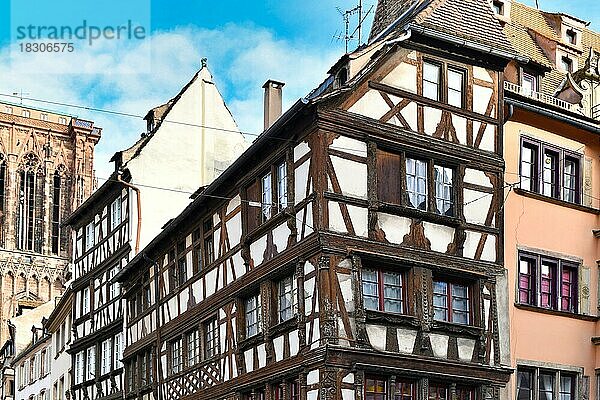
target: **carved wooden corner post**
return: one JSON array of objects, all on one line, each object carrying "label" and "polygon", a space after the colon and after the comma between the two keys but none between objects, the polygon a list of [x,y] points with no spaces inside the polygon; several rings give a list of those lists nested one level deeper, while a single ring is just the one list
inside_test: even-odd
[{"label": "carved wooden corner post", "polygon": [[262,316],[261,320],[262,326],[262,332],[264,332],[264,339],[267,365],[274,361],[274,352],[270,330],[274,316],[276,311],[275,302],[273,295],[272,281],[263,281],[260,285],[260,290],[261,300],[263,304],[261,308]]},{"label": "carved wooden corner post", "polygon": [[337,327],[336,314],[334,310],[334,305],[332,301],[333,297],[331,279],[331,258],[328,256],[321,256],[318,263],[319,305],[319,313],[321,334],[320,336],[323,343],[337,344]]},{"label": "carved wooden corner post", "polygon": [[304,277],[304,270],[305,260],[299,260],[296,265],[296,274],[295,272],[298,291],[297,289],[298,299],[297,297],[298,305],[298,311],[297,315],[298,325],[299,350],[302,351],[306,346],[306,326],[307,328],[306,319],[305,300]]},{"label": "carved wooden corner post", "polygon": [[320,391],[319,400],[337,400],[336,395],[338,391],[337,372],[336,368],[332,367],[325,367],[320,369]]},{"label": "carved wooden corner post", "polygon": [[414,286],[416,314],[420,321],[420,330],[418,334],[413,353],[432,356],[433,355],[429,336],[429,334],[433,318],[433,291],[432,270],[425,268],[416,267],[414,270]]},{"label": "carved wooden corner post", "polygon": [[361,275],[362,266],[360,257],[353,255],[352,258],[352,293],[355,306],[354,317],[355,315],[356,343],[357,347],[362,348],[370,348],[370,345],[366,329],[366,315],[362,296]]}]

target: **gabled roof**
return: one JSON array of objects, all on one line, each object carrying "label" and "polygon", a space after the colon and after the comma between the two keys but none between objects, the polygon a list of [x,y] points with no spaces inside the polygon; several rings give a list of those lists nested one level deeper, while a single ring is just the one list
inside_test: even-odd
[{"label": "gabled roof", "polygon": [[487,0],[379,0],[370,36],[370,41],[378,40],[389,32],[407,27],[423,27],[450,36],[461,38],[505,52],[510,53],[514,51],[510,43],[506,38],[499,22],[495,17]]}]

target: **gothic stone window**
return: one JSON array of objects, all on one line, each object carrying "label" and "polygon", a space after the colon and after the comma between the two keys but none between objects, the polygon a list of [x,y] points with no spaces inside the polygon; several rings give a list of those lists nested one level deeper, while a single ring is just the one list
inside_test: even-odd
[{"label": "gothic stone window", "polygon": [[39,158],[32,153],[27,153],[23,158],[18,175],[19,177],[19,194],[17,214],[17,245],[20,250],[28,250],[38,252],[42,252],[42,241],[44,188],[44,183],[43,172]]}]

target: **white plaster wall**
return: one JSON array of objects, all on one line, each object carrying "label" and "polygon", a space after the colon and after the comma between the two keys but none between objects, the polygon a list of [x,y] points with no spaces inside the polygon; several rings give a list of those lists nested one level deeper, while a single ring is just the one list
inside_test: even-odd
[{"label": "white plaster wall", "polygon": [[[367,199],[367,165],[365,164],[352,161],[335,156],[331,156],[331,160],[343,195]],[[333,189],[330,182],[330,190],[333,191]]]},{"label": "white plaster wall", "polygon": [[395,244],[399,244],[403,242],[404,236],[410,232],[411,220],[410,218],[402,217],[394,215],[382,213],[378,213],[378,224],[380,228],[384,231],[386,235],[386,239],[390,242]]},{"label": "white plaster wall", "polygon": [[430,240],[431,246],[431,250],[442,253],[446,253],[449,244],[453,241],[454,237],[455,229],[451,227],[431,223],[427,222],[423,222],[424,231],[425,237]]},{"label": "white plaster wall", "polygon": [[[193,83],[186,89],[167,115],[162,124],[138,155],[126,164],[133,176],[132,183],[140,185],[142,204],[142,216],[141,249],[160,232],[162,226],[171,218],[175,217],[190,201],[189,196],[200,187],[209,183],[229,164],[248,147],[241,133],[229,132],[199,127],[198,125],[237,131],[237,126],[218,91],[208,70],[204,67],[197,75]],[[151,188],[147,186],[173,189],[182,193]],[[167,121],[178,121],[186,124],[172,123]]]},{"label": "white plaster wall", "polygon": [[378,91],[374,90],[368,90],[362,98],[355,103],[348,111],[359,114],[376,119],[381,118],[390,108],[380,95]]},{"label": "white plaster wall", "polygon": [[417,70],[416,66],[406,63],[401,63],[393,69],[387,76],[382,79],[382,83],[409,91],[415,93],[417,92],[417,81],[416,83]]}]

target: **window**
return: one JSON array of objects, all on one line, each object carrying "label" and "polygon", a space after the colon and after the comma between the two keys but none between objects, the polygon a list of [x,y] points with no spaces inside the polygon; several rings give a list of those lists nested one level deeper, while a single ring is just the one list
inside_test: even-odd
[{"label": "window", "polygon": [[30,117],[30,111],[28,110],[22,110],[22,116],[28,118]]},{"label": "window", "polygon": [[41,163],[38,157],[32,153],[28,153],[23,158],[22,169],[18,174],[18,190],[17,229],[18,241],[17,245],[20,250],[29,250],[39,252],[42,250],[42,236],[40,230],[43,223],[42,217],[44,196],[44,181],[43,177],[37,173],[38,167]]},{"label": "window", "polygon": [[386,380],[378,378],[370,377],[365,377],[365,400],[387,400],[387,389]]},{"label": "window", "polygon": [[90,291],[89,287],[87,287],[83,289],[82,294],[82,302],[81,304],[82,316],[88,314],[90,311]]},{"label": "window", "polygon": [[423,96],[436,101],[440,101],[441,83],[441,65],[428,62],[423,62]]},{"label": "window", "polygon": [[448,387],[445,385],[430,383],[429,388],[428,395],[428,399],[431,400],[450,400]]},{"label": "window", "polygon": [[120,224],[122,220],[121,207],[121,199],[119,196],[118,198],[114,200],[111,204],[111,230],[113,230]]},{"label": "window", "polygon": [[67,119],[63,117],[59,117],[58,120],[59,124],[63,124],[66,125],[67,123]]},{"label": "window", "polygon": [[[420,210],[425,211],[429,210],[428,202],[429,184],[428,176],[429,174],[430,162],[418,159],[406,157],[406,186],[408,206]],[[432,195],[434,204],[434,212],[442,215],[451,216],[455,216],[454,205],[454,170],[450,167],[437,164],[433,164],[433,191]]]},{"label": "window", "polygon": [[562,58],[561,56],[561,67],[564,72],[569,72],[569,73],[573,72],[573,60],[567,56],[563,56]]},{"label": "window", "polygon": [[169,345],[170,351],[170,362],[171,360],[170,370],[172,374],[176,374],[182,371],[183,364],[182,355],[182,340],[183,339],[179,338],[169,343],[171,344]]},{"label": "window", "polygon": [[500,16],[504,15],[504,4],[502,1],[498,1],[494,0],[492,4],[493,4],[493,9],[496,15],[500,15]]},{"label": "window", "polygon": [[278,211],[282,211],[286,208],[288,203],[287,194],[287,166],[285,161],[277,165],[277,183],[278,181],[277,189]]},{"label": "window", "polygon": [[83,357],[83,351],[77,353],[75,359],[75,384],[78,384],[83,382],[83,376],[84,378],[83,370],[84,372]]},{"label": "window", "polygon": [[394,391],[392,395],[392,400],[416,400],[416,386],[414,382],[408,381],[404,381],[400,380],[395,382],[395,387]]},{"label": "window", "polygon": [[434,319],[440,321],[445,321],[468,325],[470,322],[470,291],[468,286],[464,284],[434,279],[433,284],[433,297]]},{"label": "window", "polygon": [[200,335],[199,330],[196,328],[186,333],[187,341],[187,367],[192,366],[200,362]]},{"label": "window", "polygon": [[5,109],[5,113],[10,114],[14,113],[13,112],[13,108],[8,106],[6,106]]},{"label": "window", "polygon": [[569,44],[576,45],[577,45],[577,33],[572,29],[567,29],[565,33],[566,39],[566,40]]},{"label": "window", "polygon": [[177,274],[178,286],[182,286],[187,280],[187,263],[185,250],[186,246],[184,241],[180,241],[177,246],[178,254],[179,258],[177,262]]},{"label": "window", "polygon": [[114,369],[120,368],[122,364],[121,363],[123,353],[122,338],[122,333],[120,333],[114,336],[114,353],[113,357],[115,365]]},{"label": "window", "polygon": [[60,208],[61,204],[60,200],[61,194],[61,179],[60,175],[57,170],[54,175],[53,180],[52,212],[51,229],[51,239],[52,253],[56,255],[59,254],[60,224]]},{"label": "window", "polygon": [[87,224],[85,230],[86,234],[85,235],[85,249],[86,251],[92,248],[94,244],[95,236],[95,232],[94,234],[95,229],[94,222],[90,222],[92,223]]},{"label": "window", "polygon": [[204,241],[204,260],[206,266],[212,264],[215,258],[214,246],[213,235],[213,230],[214,226],[212,217],[204,221],[203,225]]},{"label": "window", "polygon": [[119,265],[117,265],[108,271],[108,278],[109,282],[108,285],[109,290],[108,294],[108,300],[111,300],[116,298],[120,293],[120,283],[118,282],[114,282],[110,283],[119,271]]},{"label": "window", "polygon": [[537,92],[537,77],[534,75],[527,72],[523,72],[522,75],[522,94],[528,96],[532,96],[534,92]]},{"label": "window", "polygon": [[200,229],[196,229],[192,234],[193,244],[192,256],[193,262],[193,272],[196,273],[203,271],[203,257]]},{"label": "window", "polygon": [[540,193],[546,196],[577,204],[581,204],[581,161],[582,157],[578,154],[528,138],[522,138],[521,147],[520,175],[521,179],[520,185],[522,189],[529,191]]},{"label": "window", "polygon": [[451,68],[448,68],[448,98],[447,100],[448,104],[456,107],[461,108],[464,106],[464,78],[465,74],[463,71]]},{"label": "window", "polygon": [[409,204],[408,205],[415,208],[426,211],[427,209],[427,163],[424,161],[410,158],[406,158],[406,181]]},{"label": "window", "polygon": [[[570,400],[574,399],[576,395],[577,376],[574,372],[529,367],[517,366],[517,400]],[[535,384],[537,381],[537,391]]]},{"label": "window", "polygon": [[404,313],[404,279],[402,273],[396,272],[368,269],[363,269],[362,274],[363,301],[366,309],[390,312],[395,313]]},{"label": "window", "polygon": [[267,220],[271,217],[272,213],[272,177],[271,172],[269,172],[261,178],[261,194],[262,192],[261,204],[262,220],[263,222]]},{"label": "window", "polygon": [[277,289],[278,287],[278,308],[279,322],[286,321],[294,317],[297,311],[297,288],[295,276],[288,276],[278,282]]},{"label": "window", "polygon": [[95,375],[95,347],[91,347],[87,349],[86,354],[86,359],[87,363],[86,368],[86,380],[94,379]]},{"label": "window", "polygon": [[518,295],[519,303],[557,310],[576,313],[578,308],[578,269],[576,263],[558,259],[522,252],[519,255]]},{"label": "window", "polygon": [[216,317],[209,320],[204,323],[204,331],[205,353],[205,359],[211,358],[219,353],[219,329]]},{"label": "window", "polygon": [[248,338],[254,336],[261,331],[260,323],[261,325],[261,310],[260,295],[256,294],[246,299],[245,304],[246,331],[246,337]]},{"label": "window", "polygon": [[40,119],[43,121],[47,121],[48,119],[48,115],[45,113],[41,113],[40,115]]},{"label": "window", "polygon": [[101,347],[102,347],[101,352],[101,375],[106,374],[111,371],[112,357],[112,351],[113,353],[112,344],[112,339],[108,339],[103,341]]}]

